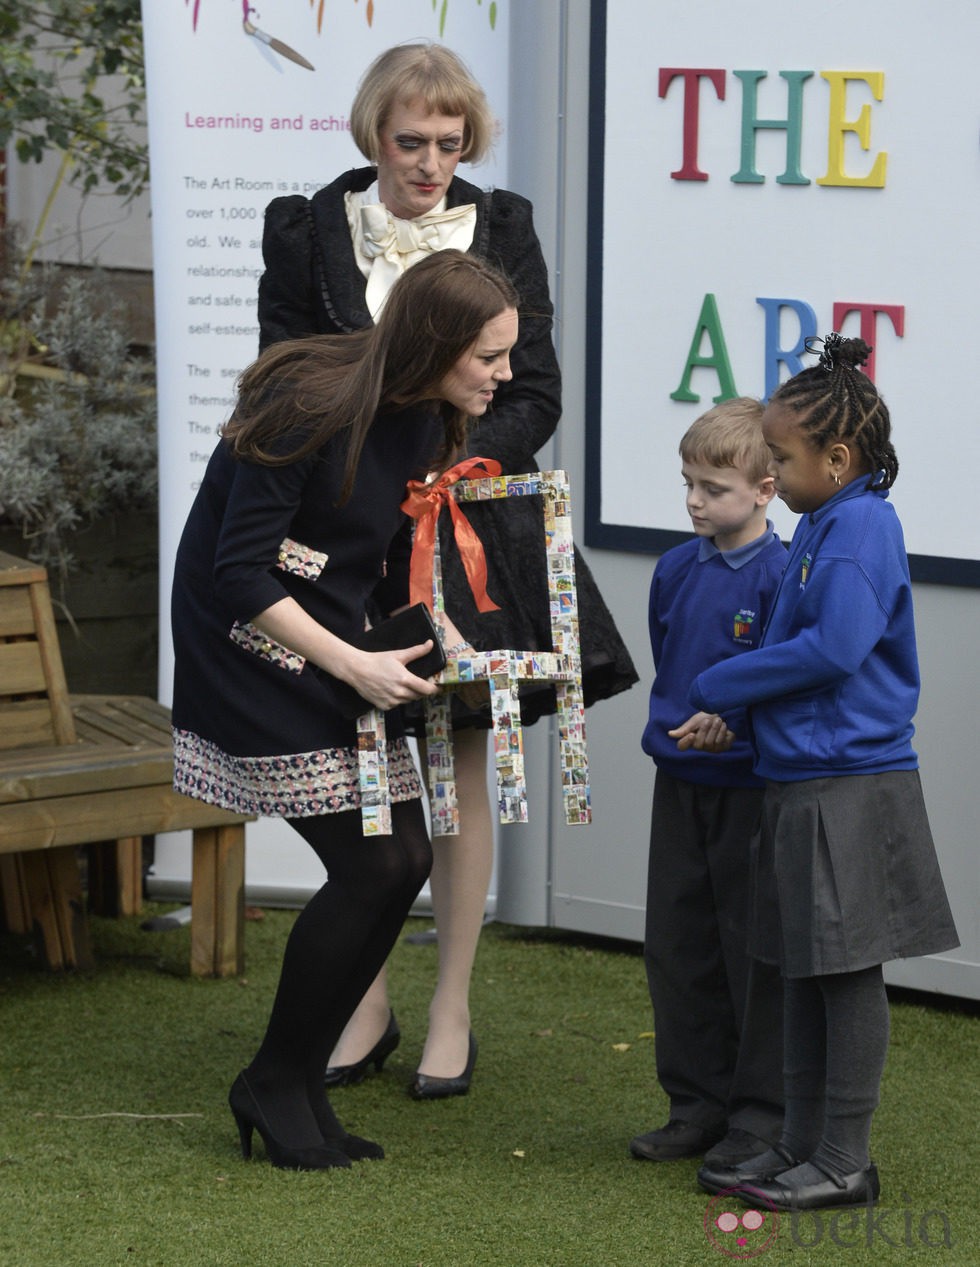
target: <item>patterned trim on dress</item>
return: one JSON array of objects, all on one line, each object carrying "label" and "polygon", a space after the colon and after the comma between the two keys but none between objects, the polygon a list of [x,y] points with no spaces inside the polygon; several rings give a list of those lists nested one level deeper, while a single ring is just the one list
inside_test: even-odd
[{"label": "patterned trim on dress", "polygon": [[229,633],[230,639],[244,649],[277,666],[293,673],[301,673],[306,662],[305,658],[265,634],[250,622],[242,622],[235,621]]},{"label": "patterned trim on dress", "polygon": [[[361,808],[357,749],[340,747],[304,753],[242,758],[226,753],[216,745],[191,732],[174,728],[173,732],[174,748],[174,789],[182,794],[240,813],[274,817],[301,818],[357,810]],[[392,801],[399,802],[421,798],[421,781],[406,740],[401,738],[388,743],[388,783]]]},{"label": "patterned trim on dress", "polygon": [[289,573],[311,581],[318,580],[328,560],[328,553],[315,550],[288,537],[283,539],[279,549],[277,567]]}]

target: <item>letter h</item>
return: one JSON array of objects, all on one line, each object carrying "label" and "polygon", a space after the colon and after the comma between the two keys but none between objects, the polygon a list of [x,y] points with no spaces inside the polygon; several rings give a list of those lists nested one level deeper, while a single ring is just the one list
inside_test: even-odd
[{"label": "letter h", "polygon": [[759,119],[757,111],[758,83],[768,75],[765,70],[734,70],[733,74],[741,80],[743,92],[740,168],[731,178],[733,183],[763,183],[765,178],[755,168],[755,134],[758,129],[786,130],[786,170],[775,178],[778,184],[807,185],[811,182],[802,174],[800,167],[803,85],[815,72],[806,70],[778,72],[788,85],[788,105],[786,119]]}]

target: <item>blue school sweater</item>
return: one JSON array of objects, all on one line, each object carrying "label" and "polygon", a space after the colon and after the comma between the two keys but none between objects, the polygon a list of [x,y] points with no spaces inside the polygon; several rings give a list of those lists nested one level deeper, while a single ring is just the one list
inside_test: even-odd
[{"label": "blue school sweater", "polygon": [[692,707],[723,714],[749,707],[757,754],[756,773],[768,780],[787,782],[918,768],[911,742],[919,685],[910,577],[901,525],[884,489],[869,489],[861,477],[845,487],[818,510],[801,518],[790,546],[789,560],[760,649],[703,671],[695,680],[689,698]]},{"label": "blue school sweater", "polygon": [[725,716],[737,739],[728,753],[714,755],[690,750],[681,753],[667,732],[692,715],[687,696],[694,678],[705,667],[758,647],[788,554],[769,523],[767,532],[755,541],[732,551],[720,552],[709,539],[695,538],[666,552],[655,568],[649,595],[649,628],[656,674],[650,693],[648,720],[642,738],[642,747],[667,774],[695,783],[719,786],[761,786],[761,780],[752,773],[753,755],[742,709]]}]

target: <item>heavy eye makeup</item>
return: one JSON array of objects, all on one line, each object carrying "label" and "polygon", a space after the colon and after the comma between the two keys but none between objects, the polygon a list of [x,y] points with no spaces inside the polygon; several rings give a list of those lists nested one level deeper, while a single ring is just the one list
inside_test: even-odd
[{"label": "heavy eye makeup", "polygon": [[[415,150],[428,143],[425,138],[410,134],[397,134],[393,139],[398,147],[405,150]],[[449,154],[460,152],[462,146],[462,137],[451,137],[438,140],[437,145],[442,152]]]}]

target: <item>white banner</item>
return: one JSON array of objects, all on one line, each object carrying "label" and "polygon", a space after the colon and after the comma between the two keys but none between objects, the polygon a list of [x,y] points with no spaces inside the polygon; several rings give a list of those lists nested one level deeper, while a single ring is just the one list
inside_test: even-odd
[{"label": "white banner", "polygon": [[[233,407],[235,380],[258,352],[257,287],[262,268],[261,241],[264,208],[276,195],[311,194],[351,167],[366,165],[349,136],[349,111],[360,77],[380,51],[400,42],[424,37],[445,43],[461,56],[485,90],[503,129],[491,161],[460,173],[480,186],[506,185],[506,109],[508,86],[508,5],[472,0],[304,0],[265,0],[258,8],[242,0],[143,0],[150,148],[159,423],[161,550],[160,699],[169,703],[172,684],[172,655],[168,618],[172,563],[183,524],[220,428]],[[279,848],[266,855],[254,845],[283,833],[265,822],[249,830],[249,884],[254,887],[263,866],[280,882],[285,868]],[[322,878],[318,865],[299,845],[295,865]],[[157,846],[157,872],[166,867],[166,847]]]}]

